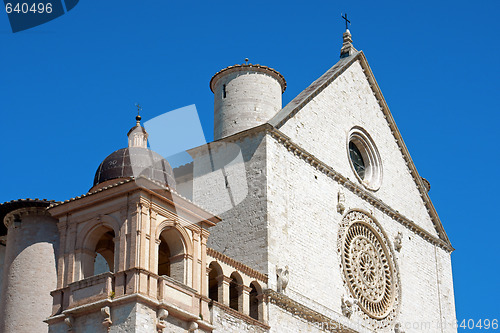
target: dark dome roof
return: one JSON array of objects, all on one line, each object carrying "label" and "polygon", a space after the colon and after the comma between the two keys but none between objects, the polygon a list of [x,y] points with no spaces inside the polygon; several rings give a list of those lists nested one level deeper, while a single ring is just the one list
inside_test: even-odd
[{"label": "dark dome roof", "polygon": [[94,186],[109,180],[120,178],[138,177],[143,176],[151,180],[159,182],[175,189],[175,182],[172,169],[169,163],[160,155],[147,148],[137,147],[130,147],[117,150],[104,159],[104,160],[97,169],[94,180]]}]

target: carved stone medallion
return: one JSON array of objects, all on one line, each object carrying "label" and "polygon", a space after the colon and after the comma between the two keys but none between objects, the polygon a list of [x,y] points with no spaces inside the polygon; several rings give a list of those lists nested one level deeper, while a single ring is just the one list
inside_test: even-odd
[{"label": "carved stone medallion", "polygon": [[384,233],[374,220],[367,214],[357,211],[351,211],[344,218],[340,227],[338,243],[345,284],[361,309],[371,320],[376,322],[375,326],[382,327],[389,325],[396,313],[399,297],[399,284],[395,261]]}]

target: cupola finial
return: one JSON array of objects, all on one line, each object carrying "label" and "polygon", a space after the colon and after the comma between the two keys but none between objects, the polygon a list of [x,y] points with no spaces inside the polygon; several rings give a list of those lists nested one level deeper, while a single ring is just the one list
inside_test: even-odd
[{"label": "cupola finial", "polygon": [[136,103],[135,105],[137,108],[136,125],[139,126],[140,126],[140,122],[142,118],[141,119],[140,112],[141,110],[142,112],[142,108],[139,103]]},{"label": "cupola finial", "polygon": [[135,105],[137,108],[136,124],[128,133],[128,147],[134,147],[147,148],[147,142],[148,134],[145,129],[141,125],[141,121],[142,117],[140,115],[140,111],[142,111],[142,107],[137,103]]}]

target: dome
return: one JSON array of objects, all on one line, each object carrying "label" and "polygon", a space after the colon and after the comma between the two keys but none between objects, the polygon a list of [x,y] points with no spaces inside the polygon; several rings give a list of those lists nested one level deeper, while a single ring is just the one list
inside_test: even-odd
[{"label": "dome", "polygon": [[172,188],[175,188],[175,182],[172,169],[169,163],[160,155],[147,148],[137,147],[129,147],[117,150],[104,159],[104,160],[99,166],[96,172],[93,185],[99,184],[109,180],[121,178],[126,178],[143,176],[151,180],[167,185]]},{"label": "dome", "polygon": [[[136,126],[132,127],[128,133],[128,148],[123,148],[114,152],[104,159],[97,169],[94,180],[93,186],[115,179],[133,177],[137,179],[141,176],[164,185],[168,185],[170,188],[175,189],[175,182],[172,169],[169,163],[160,155],[147,148],[148,134],[145,129],[141,126],[141,116],[138,114],[136,118]],[[139,105],[137,110],[140,111]]]}]

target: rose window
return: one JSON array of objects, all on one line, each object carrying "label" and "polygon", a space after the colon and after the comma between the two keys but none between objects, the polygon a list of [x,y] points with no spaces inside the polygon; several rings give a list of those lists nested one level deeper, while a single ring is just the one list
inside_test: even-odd
[{"label": "rose window", "polygon": [[394,307],[395,300],[397,297],[397,283],[394,272],[394,264],[390,253],[384,240],[383,235],[375,230],[375,228],[364,220],[369,219],[372,224],[374,222],[366,215],[359,212],[351,212],[346,217],[349,221],[345,225],[343,234],[341,237],[341,247],[340,249],[345,280],[348,287],[354,298],[358,300],[358,305],[366,314],[375,319],[382,319],[387,317]]}]

